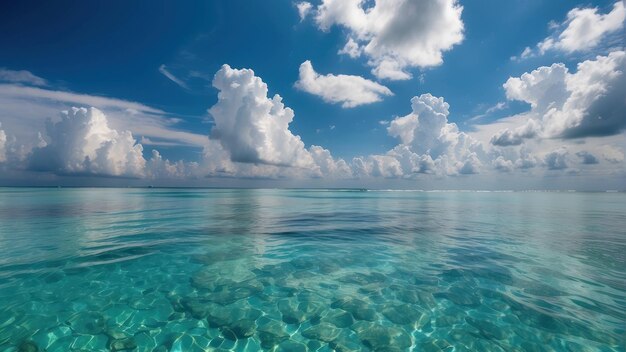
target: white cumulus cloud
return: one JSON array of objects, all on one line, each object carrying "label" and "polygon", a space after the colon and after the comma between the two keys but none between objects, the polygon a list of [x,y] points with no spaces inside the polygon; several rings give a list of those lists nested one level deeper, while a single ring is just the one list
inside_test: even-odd
[{"label": "white cumulus cloud", "polygon": [[549,51],[555,51],[570,54],[578,52],[587,52],[593,49],[615,46],[623,48],[623,30],[626,17],[626,9],[623,1],[616,1],[608,13],[602,14],[597,7],[581,8],[577,7],[569,11],[563,23],[550,23],[551,34],[532,48],[527,46],[519,56],[514,56],[510,59],[518,61],[531,57],[542,55]]},{"label": "white cumulus cloud", "polygon": [[538,133],[540,129],[539,123],[535,120],[528,120],[526,124],[518,127],[512,130],[506,129],[499,132],[493,136],[490,142],[494,145],[499,146],[511,146],[518,145],[522,144],[524,139],[534,138]]},{"label": "white cumulus cloud", "polygon": [[387,87],[359,76],[349,75],[332,75],[334,74],[321,75],[315,71],[310,61],[308,60],[301,64],[299,71],[299,80],[294,84],[298,89],[320,97],[325,101],[331,103],[341,103],[343,108],[349,108],[381,101],[384,96],[394,95]]},{"label": "white cumulus cloud", "polygon": [[626,53],[622,51],[615,51],[606,56],[599,56],[592,60],[587,60],[578,64],[576,73],[570,73],[564,64],[554,64],[549,67],[541,67],[520,77],[512,77],[503,85],[508,99],[524,101],[530,104],[531,108],[523,125],[513,129],[502,130],[492,137],[492,144],[501,146],[521,144],[523,139],[532,138],[536,136],[546,138],[574,138],[615,135],[626,129],[626,99],[626,79],[624,75],[626,68]]},{"label": "white cumulus cloud", "polygon": [[565,22],[555,28],[562,29],[562,31],[555,33],[538,44],[540,53],[554,49],[570,53],[578,51],[585,51],[596,47],[606,35],[616,32],[624,28],[624,21],[626,18],[626,11],[623,1],[617,1],[610,12],[606,14],[598,13],[598,8],[575,8],[569,11]]},{"label": "white cumulus cloud", "polygon": [[545,155],[544,161],[546,165],[549,170],[562,170],[568,168],[568,162],[567,160],[569,152],[565,147],[562,147],[549,153]]},{"label": "white cumulus cloud", "polygon": [[343,54],[347,55],[352,58],[356,58],[360,56],[362,52],[362,48],[359,45],[353,38],[349,38],[344,47],[338,51],[339,54]]},{"label": "white cumulus cloud", "polygon": [[152,150],[152,155],[146,164],[146,176],[152,179],[181,179],[191,177],[195,177],[201,174],[200,165],[196,162],[186,162],[182,160],[172,162],[163,158],[157,150]]},{"label": "white cumulus cloud", "polygon": [[249,69],[233,69],[226,64],[214,75],[213,86],[219,90],[218,102],[208,110],[216,123],[211,131],[211,138],[219,141],[224,150],[228,152],[232,161],[236,162],[291,166],[309,168],[313,166],[313,160],[299,136],[293,135],[289,128],[294,116],[294,111],[282,104],[282,98],[277,94],[269,99],[267,85]]},{"label": "white cumulus cloud", "polygon": [[181,146],[203,147],[207,139],[206,135],[182,130],[175,126],[181,121],[166,112],[140,103],[121,99],[49,89],[45,89],[14,84],[0,84],[0,118],[5,129],[11,131],[11,135],[16,137],[20,143],[32,148],[32,141],[36,141],[36,134],[44,128],[46,119],[74,106],[85,106],[94,107],[106,112],[109,125],[114,129],[131,131],[134,135],[149,138],[162,144],[175,144]]},{"label": "white cumulus cloud", "polygon": [[443,53],[462,41],[464,37],[464,25],[461,19],[462,7],[454,0],[377,0],[373,2],[362,0],[323,0],[316,10],[316,22],[321,30],[328,31],[332,26],[337,25],[347,29],[348,43],[342,51],[355,58],[361,52],[366,56],[374,74],[380,79],[403,80],[413,77],[406,69],[413,67],[430,67],[440,65],[443,61]]},{"label": "white cumulus cloud", "polygon": [[367,157],[360,157],[353,160],[354,173],[358,176],[365,175],[387,177],[412,177],[419,174],[454,175],[479,173],[482,168],[483,160],[486,156],[481,143],[465,133],[460,131],[455,123],[448,123],[449,105],[440,97],[435,97],[430,94],[425,94],[411,99],[412,112],[406,116],[398,117],[391,121],[387,129],[389,135],[400,139],[400,144],[383,155],[371,155]]},{"label": "white cumulus cloud", "polygon": [[322,177],[342,179],[340,178],[348,178],[352,177],[352,168],[342,159],[337,159],[333,158],[329,150],[325,149],[322,147],[313,145],[309,149],[310,152],[318,169],[318,173],[317,176]]},{"label": "white cumulus cloud", "polygon": [[61,120],[55,123],[48,121],[46,132],[45,145],[34,149],[30,161],[31,168],[38,171],[48,171],[59,174],[88,174],[110,176],[140,177],[144,175],[145,161],[142,154],[143,149],[141,145],[137,143],[129,131],[120,132],[109,127],[106,116],[99,110],[95,108],[73,108],[62,113]]}]

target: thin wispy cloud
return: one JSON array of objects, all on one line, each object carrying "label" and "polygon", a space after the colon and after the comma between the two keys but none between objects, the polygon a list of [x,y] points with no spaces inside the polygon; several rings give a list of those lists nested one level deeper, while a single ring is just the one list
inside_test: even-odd
[{"label": "thin wispy cloud", "polygon": [[185,82],[178,78],[167,69],[166,65],[162,64],[159,68],[158,71],[162,74],[167,78],[182,88],[188,90],[190,89],[188,85]]},{"label": "thin wispy cloud", "polygon": [[0,68],[0,82],[5,82],[25,84],[29,85],[38,86],[45,86],[48,84],[46,80],[40,77],[35,75],[29,71],[23,70],[11,70],[4,68]]}]

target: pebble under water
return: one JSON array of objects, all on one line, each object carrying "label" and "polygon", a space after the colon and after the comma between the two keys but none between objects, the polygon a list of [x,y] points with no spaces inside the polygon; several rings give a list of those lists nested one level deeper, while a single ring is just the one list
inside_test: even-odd
[{"label": "pebble under water", "polygon": [[323,190],[37,189],[0,188],[0,351],[494,351],[624,351],[626,311],[626,193],[516,193],[343,191]]}]

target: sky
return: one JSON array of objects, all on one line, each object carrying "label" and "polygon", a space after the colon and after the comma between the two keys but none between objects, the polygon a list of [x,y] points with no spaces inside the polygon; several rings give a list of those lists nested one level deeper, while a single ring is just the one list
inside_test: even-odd
[{"label": "sky", "polygon": [[575,190],[626,190],[626,93],[624,35],[625,10],[623,1],[574,2],[570,1],[339,0],[262,2],[233,0],[229,1],[73,2],[8,2],[0,7],[0,186],[131,186],[230,187],[334,187],[398,189]]}]

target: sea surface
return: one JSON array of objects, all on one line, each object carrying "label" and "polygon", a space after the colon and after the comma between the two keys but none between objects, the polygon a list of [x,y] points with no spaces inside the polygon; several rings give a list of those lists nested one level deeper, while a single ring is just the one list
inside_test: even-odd
[{"label": "sea surface", "polygon": [[52,189],[0,188],[0,351],[498,351],[624,351],[626,311],[626,193],[557,193],[401,192],[379,191],[224,189]]}]

